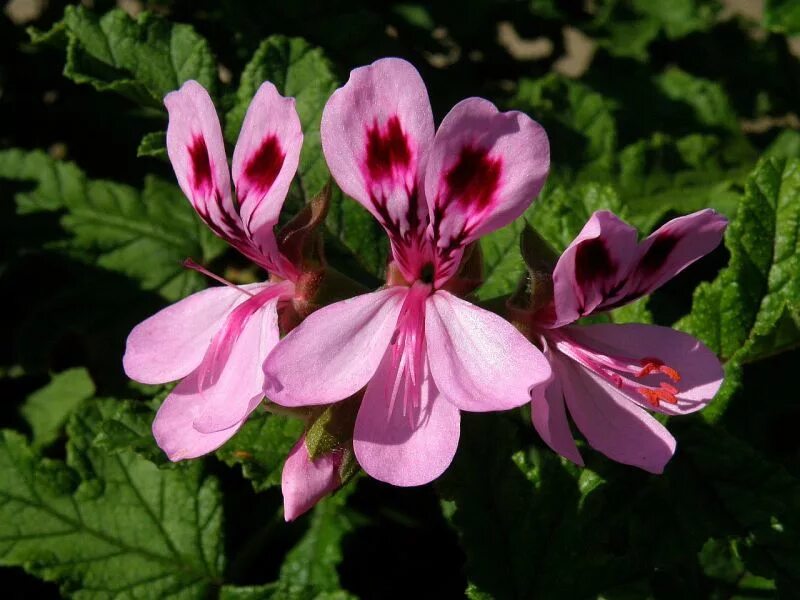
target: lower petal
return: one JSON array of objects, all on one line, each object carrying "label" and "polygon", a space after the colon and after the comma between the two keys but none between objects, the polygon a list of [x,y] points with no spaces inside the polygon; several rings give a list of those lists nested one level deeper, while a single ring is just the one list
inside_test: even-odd
[{"label": "lower petal", "polygon": [[366,472],[375,479],[398,486],[414,486],[426,484],[440,476],[450,464],[455,454],[460,433],[460,413],[456,407],[441,396],[428,372],[421,383],[418,408],[407,411],[401,397],[391,403],[395,373],[392,369],[391,353],[387,352],[374,376],[368,385],[357,417],[354,433],[354,450],[359,463]]},{"label": "lower petal", "polygon": [[676,444],[671,434],[655,419],[609,383],[564,356],[558,356],[558,369],[566,403],[574,422],[592,447],[614,460],[621,463],[636,466],[652,473],[660,474],[674,453]]},{"label": "lower petal", "polygon": [[211,433],[202,433],[194,428],[193,422],[203,411],[204,399],[197,389],[197,374],[193,373],[178,384],[163,402],[157,413],[152,426],[152,431],[158,445],[172,461],[196,458],[216,450],[236,433],[242,423],[242,421],[227,429]]},{"label": "lower petal", "polygon": [[203,411],[194,421],[195,428],[205,434],[227,429],[246,418],[263,397],[263,377],[262,364],[279,339],[277,308],[279,297],[272,297],[251,314],[228,352],[220,356],[209,356],[207,360],[216,361],[205,369],[203,364],[197,371],[204,371],[200,384],[204,398]]},{"label": "lower petal", "polygon": [[543,389],[539,387],[533,396],[531,406],[531,416],[534,427],[546,444],[560,455],[583,467],[584,463],[574,440],[567,417],[563,391],[555,365],[551,362],[554,367],[555,378]]},{"label": "lower petal", "polygon": [[541,352],[505,319],[443,291],[438,291],[428,300],[426,314],[426,337],[430,369],[438,387],[446,398],[460,409],[473,412],[504,410],[521,406],[529,402],[531,389],[548,381],[551,377],[551,368]]},{"label": "lower petal", "polygon": [[609,355],[622,355],[640,360],[652,357],[678,373],[680,381],[673,381],[662,376],[651,376],[640,379],[643,384],[659,386],[658,378],[664,380],[678,389],[676,404],[660,403],[656,407],[648,403],[643,396],[632,394],[630,398],[645,408],[672,415],[687,414],[701,409],[710,403],[723,381],[724,373],[721,363],[714,353],[691,335],[666,327],[638,324],[601,324],[581,327],[570,327],[569,334],[584,345]]},{"label": "lower petal", "polygon": [[178,380],[188,375],[199,365],[212,338],[222,325],[231,310],[250,297],[242,289],[252,293],[266,284],[257,284],[240,289],[226,286],[207,288],[165,308],[136,326],[128,336],[123,361],[124,370],[131,379],[148,384],[159,384]]}]

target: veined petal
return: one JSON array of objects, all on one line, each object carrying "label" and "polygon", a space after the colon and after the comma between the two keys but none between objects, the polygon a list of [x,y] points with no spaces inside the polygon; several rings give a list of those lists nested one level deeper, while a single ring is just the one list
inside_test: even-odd
[{"label": "veined petal", "polygon": [[711,401],[723,382],[724,373],[721,363],[714,353],[691,335],[666,327],[638,324],[600,324],[596,325],[570,327],[570,336],[585,346],[611,356],[625,356],[639,361],[644,366],[649,360],[656,364],[660,363],[675,373],[679,380],[672,380],[656,372],[637,379],[644,385],[651,385],[658,388],[661,379],[677,390],[674,396],[678,403],[661,402],[656,406],[648,403],[643,395],[635,393],[628,394],[628,397],[644,408],[672,415],[687,414],[702,409]]},{"label": "veined petal", "polygon": [[555,353],[559,362],[559,376],[567,406],[574,422],[592,447],[614,460],[621,463],[636,466],[652,473],[660,474],[674,453],[676,444],[671,434],[655,419],[612,385],[591,371],[584,368],[561,354]]},{"label": "veined petal", "polygon": [[304,434],[291,450],[287,458],[282,471],[281,481],[284,509],[284,517],[287,522],[295,519],[309,510],[321,499],[338,488],[341,484],[338,471],[342,460],[342,454],[340,450],[321,456],[312,461],[308,453]]},{"label": "veined petal", "polygon": [[199,392],[197,384],[197,372],[188,376],[176,386],[163,402],[157,413],[152,426],[152,430],[158,446],[166,453],[170,460],[175,461],[200,457],[217,449],[236,433],[244,420],[227,429],[211,433],[202,433],[194,428],[193,421],[203,413],[205,397]]},{"label": "veined petal", "polygon": [[216,234],[232,243],[243,238],[244,234],[240,217],[231,197],[230,176],[220,124],[212,101],[206,90],[198,82],[189,80],[178,90],[166,95],[164,102],[169,114],[166,145],[169,157],[181,188],[199,215]]},{"label": "veined petal", "polygon": [[549,361],[555,377],[547,384],[545,388],[539,387],[532,393],[531,416],[534,427],[547,445],[559,454],[583,467],[584,462],[576,445],[570,427],[567,416],[563,391],[558,370],[558,361],[553,359],[551,350],[545,348],[545,355]]},{"label": "veined petal", "polygon": [[285,282],[267,289],[238,307],[230,315],[210,346],[198,370],[198,389],[204,400],[202,413],[194,419],[194,428],[201,432],[210,433],[226,429],[243,420],[258,404],[263,397],[263,380],[262,364],[279,339],[277,304],[282,298],[283,292],[292,285]]},{"label": "veined petal", "polygon": [[506,320],[444,291],[438,291],[427,300],[425,330],[430,369],[437,386],[446,399],[462,410],[477,412],[508,409],[520,406],[530,401],[530,388],[546,383],[551,377],[551,369],[543,354]]},{"label": "veined petal", "polygon": [[327,404],[347,398],[364,387],[376,371],[392,337],[407,289],[390,288],[342,301],[317,310],[283,339],[271,353],[264,364],[265,380],[265,393],[271,401],[286,406],[297,406]]},{"label": "veined petal", "polygon": [[200,363],[213,337],[221,327],[232,310],[250,297],[243,289],[250,293],[256,293],[268,284],[252,284],[239,289],[227,286],[207,288],[165,308],[136,326],[128,336],[123,361],[124,370],[131,379],[148,384],[158,384],[178,380],[192,372]]},{"label": "veined petal", "polygon": [[276,250],[273,231],[290,185],[297,169],[303,138],[300,121],[296,111],[294,98],[282,97],[271,82],[265,82],[259,88],[248,108],[233,155],[232,170],[241,217],[245,228],[254,246],[275,263],[280,263],[280,258],[275,256]]},{"label": "veined petal", "polygon": [[595,311],[606,300],[615,296],[622,288],[637,256],[637,231],[608,211],[596,211],[559,259],[553,271],[553,287],[556,321],[546,326],[558,327],[572,322]]},{"label": "veined petal", "polygon": [[670,221],[651,234],[638,247],[638,258],[629,275],[623,289],[607,303],[610,307],[622,305],[651,293],[690,265],[716,248],[722,240],[728,219],[711,209],[705,209]]},{"label": "veined petal", "polygon": [[425,194],[427,199],[434,241],[441,253],[447,254],[482,236],[511,222],[521,215],[533,201],[543,185],[549,170],[549,142],[544,129],[525,114],[517,111],[501,112],[489,101],[478,98],[469,98],[458,103],[446,116],[436,134],[425,175]]},{"label": "veined petal", "polygon": [[389,350],[385,354],[377,371],[368,385],[356,420],[353,445],[358,462],[371,477],[398,486],[411,486],[422,485],[436,479],[450,464],[455,454],[460,433],[460,410],[442,397],[426,368],[420,387],[417,407],[405,403],[401,397],[392,398],[393,394],[402,394],[391,385],[397,377]]},{"label": "veined petal", "polygon": [[324,108],[321,124],[321,139],[325,157],[333,177],[344,192],[359,202],[379,220],[397,244],[408,231],[422,231],[426,224],[427,209],[418,189],[418,177],[434,136],[433,117],[426,88],[418,72],[410,63],[398,58],[386,58],[352,71],[346,84],[334,92]]}]

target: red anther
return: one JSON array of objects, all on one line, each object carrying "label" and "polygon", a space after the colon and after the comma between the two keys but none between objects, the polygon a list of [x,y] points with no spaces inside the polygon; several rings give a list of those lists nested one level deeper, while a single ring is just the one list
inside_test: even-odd
[{"label": "red anther", "polygon": [[[671,386],[668,388],[655,389],[642,387],[636,389],[653,407],[658,408],[660,402],[676,405],[678,402],[674,395],[679,390],[677,390]],[[665,386],[670,384],[661,384]]]},{"label": "red anther", "polygon": [[666,365],[659,359],[651,357],[644,357],[640,362],[642,368],[636,375],[637,379],[654,373],[659,372],[667,376],[673,381],[677,382],[681,380],[680,374],[673,368]]},{"label": "red anther", "polygon": [[660,382],[660,387],[667,392],[673,395],[678,393],[679,391],[677,388],[665,382]]}]

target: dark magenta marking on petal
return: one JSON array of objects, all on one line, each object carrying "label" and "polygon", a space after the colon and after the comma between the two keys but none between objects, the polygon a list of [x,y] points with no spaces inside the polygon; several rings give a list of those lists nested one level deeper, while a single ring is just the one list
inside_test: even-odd
[{"label": "dark magenta marking on petal", "polygon": [[192,169],[192,184],[195,190],[200,192],[206,194],[212,189],[213,185],[210,160],[206,144],[202,135],[197,135],[189,147],[189,151]]},{"label": "dark magenta marking on petal", "polygon": [[603,241],[599,238],[593,238],[579,244],[575,256],[575,276],[578,284],[582,288],[608,281],[615,275],[617,269]]},{"label": "dark magenta marking on petal", "polygon": [[479,147],[463,146],[456,162],[445,175],[445,180],[449,194],[448,202],[456,200],[464,206],[480,211],[491,203],[498,188],[502,169],[501,159],[497,158],[493,159],[488,156],[488,151]]},{"label": "dark magenta marking on petal", "polygon": [[677,244],[679,238],[668,233],[664,233],[655,238],[655,239],[638,263],[638,270],[642,276],[649,276],[660,270]]},{"label": "dark magenta marking on petal", "polygon": [[257,194],[262,195],[268,192],[280,172],[284,162],[285,154],[282,150],[280,142],[274,134],[270,134],[263,139],[258,149],[252,156],[247,163],[244,170],[244,174],[248,181],[249,191],[254,190]]},{"label": "dark magenta marking on petal", "polygon": [[375,120],[367,129],[366,165],[369,177],[376,181],[391,178],[396,170],[408,167],[411,161],[411,151],[407,137],[403,130],[398,117],[395,115],[389,118],[383,131]]}]

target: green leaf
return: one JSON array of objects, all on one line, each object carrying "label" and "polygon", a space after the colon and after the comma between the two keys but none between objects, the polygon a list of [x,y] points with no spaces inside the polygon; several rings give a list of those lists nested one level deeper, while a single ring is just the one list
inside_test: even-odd
[{"label": "green leaf", "polygon": [[681,323],[681,327],[699,337],[725,360],[753,361],[795,346],[800,342],[800,160],[768,159],[760,163],[747,182],[744,195],[735,218],[729,226],[724,240],[731,256],[729,264],[713,282],[701,285],[695,292],[692,311]]},{"label": "green leaf", "polygon": [[730,261],[713,282],[701,284],[695,291],[691,313],[675,326],[698,337],[727,362],[726,373],[730,378],[705,417],[712,420],[722,414],[740,378],[739,364],[761,359],[796,346],[800,343],[800,161],[770,158],[761,162],[747,182],[744,195],[735,218],[729,225],[724,241],[730,253]]},{"label": "green leaf", "polygon": [[198,463],[180,469],[162,470],[131,452],[109,454],[92,443],[105,413],[114,410],[114,400],[94,403],[75,415],[68,426],[67,464],[42,458],[27,446],[20,434],[4,431],[0,443],[0,564],[20,566],[44,580],[61,582],[63,593],[80,598],[155,597],[204,598],[219,582],[223,566],[220,493],[215,480],[203,475]]},{"label": "green leaf", "polygon": [[65,423],[74,410],[85,400],[91,397],[95,391],[95,387],[86,369],[80,368],[75,368],[64,371],[53,376],[51,382],[47,385],[29,396],[21,408],[21,413],[31,426],[33,434],[33,448],[41,448],[47,446],[58,438]]},{"label": "green leaf", "polygon": [[58,162],[37,151],[26,153],[16,150],[0,151],[0,177],[16,181],[31,181],[37,185],[32,192],[17,194],[18,211],[24,214],[42,210],[65,210],[61,225],[72,237],[56,247],[85,261],[136,279],[144,290],[156,290],[168,300],[176,300],[202,287],[202,278],[181,266],[186,257],[195,257],[204,263],[219,255],[225,248],[224,242],[214,236],[196,215],[178,187],[153,177],[146,177],[143,192],[127,185],[101,180],[90,180],[72,164]]},{"label": "green leaf", "polygon": [[354,597],[341,590],[337,568],[342,559],[341,544],[343,537],[354,528],[346,509],[346,500],[355,487],[351,484],[318,504],[313,511],[308,529],[302,539],[287,555],[281,568],[279,580],[273,597],[282,600],[347,600]]},{"label": "green leaf", "polygon": [[[213,93],[216,81],[216,62],[205,39],[198,35],[190,26],[172,23],[149,13],[141,13],[135,21],[122,10],[113,10],[100,17],[82,7],[67,6],[62,21],[54,26],[53,32],[67,39],[67,59],[63,74],[77,83],[88,83],[98,90],[119,93],[139,103],[161,109],[164,95],[191,79],[196,80]],[[32,33],[33,41],[52,41],[54,35]]]},{"label": "green leaf", "polygon": [[166,142],[166,133],[162,131],[147,133],[142,139],[137,149],[137,157],[151,157],[163,159],[167,159]]},{"label": "green leaf", "polygon": [[[244,70],[233,108],[228,112],[225,130],[226,138],[232,143],[237,137],[249,103],[263,81],[272,81],[283,95],[295,97],[304,137],[296,185],[286,207],[297,211],[307,202],[316,196],[331,178],[323,155],[320,136],[320,122],[323,109],[329,97],[339,84],[331,66],[321,49],[311,46],[304,39],[273,35],[263,41]],[[385,234],[372,216],[355,202],[344,198],[338,187],[334,185],[326,226],[330,240],[354,256],[360,267],[373,275],[380,277],[386,264],[387,246]]]},{"label": "green leaf", "polygon": [[766,0],[764,11],[764,25],[767,29],[789,35],[796,35],[800,34],[800,4],[793,0]]},{"label": "green leaf", "polygon": [[241,465],[243,476],[250,480],[255,490],[259,492],[280,485],[282,468],[288,454],[303,432],[304,426],[302,420],[261,412],[252,415],[232,439],[216,452],[217,456],[229,466]]}]

